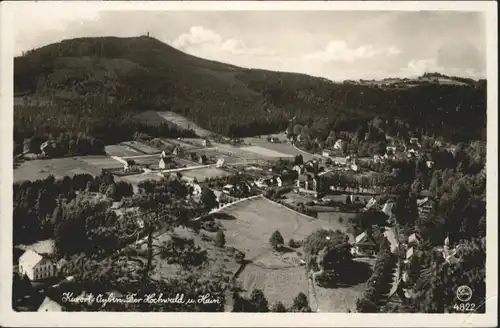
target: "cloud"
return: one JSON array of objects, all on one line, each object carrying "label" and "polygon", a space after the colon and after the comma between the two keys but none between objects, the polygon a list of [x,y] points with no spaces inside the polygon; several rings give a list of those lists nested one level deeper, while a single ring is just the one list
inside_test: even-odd
[{"label": "cloud", "polygon": [[467,68],[451,67],[446,67],[440,64],[438,59],[432,58],[428,58],[424,59],[416,60],[411,60],[408,64],[406,68],[402,68],[401,71],[404,75],[409,76],[419,76],[425,73],[433,73],[435,72],[451,76],[459,76],[472,78],[477,79],[485,77],[485,72],[471,67]]},{"label": "cloud", "polygon": [[394,46],[386,47],[377,47],[369,45],[360,46],[356,48],[352,48],[344,41],[335,40],[329,42],[324,50],[310,53],[305,55],[304,58],[308,60],[317,60],[325,62],[337,61],[351,63],[359,59],[367,59],[379,56],[385,56],[390,57],[399,55],[402,51],[398,48]]},{"label": "cloud", "polygon": [[224,39],[221,35],[214,31],[200,26],[192,26],[188,33],[183,33],[170,44],[178,49],[197,55],[203,56],[204,55],[212,57],[217,55],[222,56],[229,54],[234,55],[267,56],[275,56],[277,53],[271,49],[260,47],[249,47],[241,40],[232,38]]}]

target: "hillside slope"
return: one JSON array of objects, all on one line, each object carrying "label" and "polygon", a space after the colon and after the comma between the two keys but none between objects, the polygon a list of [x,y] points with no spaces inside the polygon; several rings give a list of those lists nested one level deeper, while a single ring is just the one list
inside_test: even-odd
[{"label": "hillside slope", "polygon": [[328,80],[300,74],[247,69],[194,57],[152,38],[146,36],[130,38],[100,37],[66,40],[31,51],[14,61],[14,75],[15,93],[20,100],[38,99],[47,104],[68,100],[85,102],[96,101],[111,103],[122,110],[144,110],[174,111],[193,120],[202,127],[221,134],[242,136],[284,130],[293,117],[299,122],[311,125],[315,121],[326,121],[330,126],[346,130],[356,130],[359,122],[377,116],[411,122],[409,128],[436,134],[448,133],[452,138],[458,133],[463,134],[462,128],[464,124],[472,128],[462,138],[479,138],[485,125],[486,101],[486,82],[468,81],[455,84],[423,83],[415,85],[402,80],[397,84],[383,86],[363,83],[334,83]]}]

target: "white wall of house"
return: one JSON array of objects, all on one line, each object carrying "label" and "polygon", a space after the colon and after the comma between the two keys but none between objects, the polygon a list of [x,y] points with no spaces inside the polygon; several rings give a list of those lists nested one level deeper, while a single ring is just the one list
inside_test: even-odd
[{"label": "white wall of house", "polygon": [[53,262],[47,259],[44,259],[38,263],[34,267],[30,263],[26,263],[22,261],[19,264],[19,272],[26,275],[30,280],[34,281],[49,278],[55,276],[56,272],[55,266]]}]

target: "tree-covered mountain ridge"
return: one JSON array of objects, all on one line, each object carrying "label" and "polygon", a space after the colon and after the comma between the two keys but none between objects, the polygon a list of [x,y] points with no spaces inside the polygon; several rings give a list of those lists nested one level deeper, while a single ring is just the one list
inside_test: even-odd
[{"label": "tree-covered mountain ridge", "polygon": [[327,123],[331,129],[355,131],[361,122],[378,116],[386,120],[390,126],[394,121],[410,130],[457,140],[484,139],[486,127],[486,79],[478,81],[433,73],[414,79],[387,79],[379,81],[348,81],[336,83],[326,79],[300,74],[243,68],[200,58],[186,54],[156,39],[144,36],[128,38],[104,37],[70,39],[29,51],[14,59],[14,87],[17,105],[33,101],[50,106],[67,100],[88,103],[100,102],[124,111],[169,110],[185,115],[203,128],[226,135],[242,136],[284,130],[292,121],[313,126],[316,121]]}]

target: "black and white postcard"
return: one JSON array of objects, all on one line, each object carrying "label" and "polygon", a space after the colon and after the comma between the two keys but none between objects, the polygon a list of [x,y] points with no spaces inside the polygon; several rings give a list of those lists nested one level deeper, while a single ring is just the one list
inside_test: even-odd
[{"label": "black and white postcard", "polygon": [[480,327],[497,326],[497,7],[495,2],[270,2],[264,1],[130,2],[1,2],[1,219],[1,324],[8,326],[349,326]]}]

